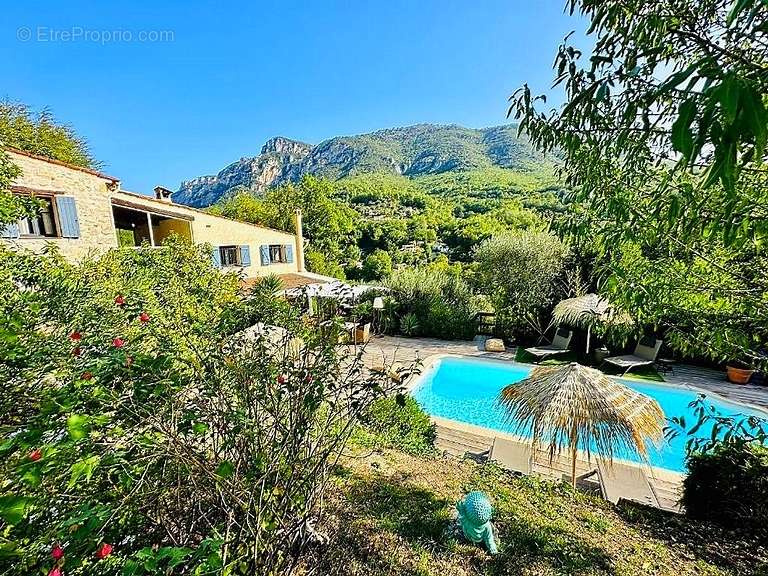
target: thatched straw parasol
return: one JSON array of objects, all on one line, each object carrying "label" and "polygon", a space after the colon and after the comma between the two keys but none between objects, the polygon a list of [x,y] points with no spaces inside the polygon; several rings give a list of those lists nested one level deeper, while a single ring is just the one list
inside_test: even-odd
[{"label": "thatched straw parasol", "polygon": [[576,453],[579,448],[586,451],[589,458],[592,446],[610,461],[618,448],[627,448],[647,458],[647,439],[657,445],[662,440],[664,413],[656,401],[627,387],[597,370],[574,363],[564,365],[536,367],[528,378],[507,386],[501,391],[499,401],[508,411],[510,420],[520,429],[531,427],[533,446],[548,442],[550,459],[567,447],[571,453],[571,482],[575,486]]},{"label": "thatched straw parasol", "polygon": [[555,323],[568,325],[586,329],[587,333],[586,353],[589,353],[591,334],[593,326],[599,323],[612,324],[632,324],[632,319],[628,314],[615,308],[608,300],[594,293],[584,295],[560,301],[553,310],[553,319]]}]

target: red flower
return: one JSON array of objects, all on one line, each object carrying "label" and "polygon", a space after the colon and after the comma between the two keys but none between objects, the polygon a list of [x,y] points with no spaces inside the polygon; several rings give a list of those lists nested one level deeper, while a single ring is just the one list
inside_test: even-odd
[{"label": "red flower", "polygon": [[64,557],[64,551],[62,547],[60,545],[56,544],[52,549],[51,551],[51,555],[53,559],[57,561]]},{"label": "red flower", "polygon": [[113,548],[110,544],[106,543],[102,543],[96,553],[96,558],[100,560],[105,558],[111,554]]},{"label": "red flower", "polygon": [[286,383],[287,379],[285,375],[281,374],[277,376],[277,382],[282,385]]},{"label": "red flower", "polygon": [[142,311],[139,316],[139,320],[143,323],[149,322],[150,318],[148,314],[146,312]]},{"label": "red flower", "polygon": [[80,356],[82,351],[80,347],[75,347],[72,351],[72,355],[75,356]]},{"label": "red flower", "polygon": [[118,295],[114,300],[115,304],[121,306],[125,304],[125,299],[122,295]]},{"label": "red flower", "polygon": [[81,378],[83,380],[88,380],[92,379],[93,375],[90,371],[86,371],[82,373]]},{"label": "red flower", "polygon": [[82,337],[81,333],[77,331],[73,331],[69,336],[70,339],[74,341],[80,341]]},{"label": "red flower", "polygon": [[48,574],[48,576],[62,576],[62,572],[60,568],[56,566],[50,570]]},{"label": "red flower", "polygon": [[29,453],[28,457],[31,461],[35,462],[40,460],[42,456],[42,449],[38,448]]},{"label": "red flower", "polygon": [[116,348],[122,348],[125,344],[125,340],[122,340],[124,339],[118,337],[118,338],[113,339],[112,345]]}]

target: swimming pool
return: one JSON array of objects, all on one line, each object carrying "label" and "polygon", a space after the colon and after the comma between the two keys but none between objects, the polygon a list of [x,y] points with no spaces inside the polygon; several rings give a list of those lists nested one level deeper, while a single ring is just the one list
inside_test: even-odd
[{"label": "swimming pool", "polygon": [[[499,392],[504,386],[528,377],[531,367],[507,362],[447,357],[438,360],[424,372],[410,392],[426,412],[431,415],[523,436],[531,436],[524,430],[516,430],[514,424],[508,423],[505,411],[497,403]],[[695,418],[688,404],[699,396],[697,391],[667,385],[621,379],[624,384],[639,392],[655,398],[668,418],[684,415],[688,422],[694,422]],[[684,463],[686,436],[679,436],[656,449],[652,445],[648,454],[651,465],[679,472],[685,471]],[[710,395],[707,399],[722,415],[749,414],[765,418],[768,414],[742,405],[731,403]],[[621,459],[642,462],[636,454],[617,451],[614,456]],[[707,438],[711,433],[711,425],[702,427],[698,433]]]}]

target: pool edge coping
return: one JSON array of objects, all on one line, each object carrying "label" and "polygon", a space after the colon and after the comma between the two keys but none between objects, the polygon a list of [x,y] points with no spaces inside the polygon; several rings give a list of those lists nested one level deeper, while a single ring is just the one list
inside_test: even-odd
[{"label": "pool edge coping", "polygon": [[[768,419],[768,407],[761,406],[744,401],[731,399],[717,392],[708,390],[689,383],[682,384],[666,381],[658,382],[635,377],[628,375],[619,375],[604,374],[609,378],[618,380],[625,379],[644,384],[666,386],[691,390],[706,397],[713,396],[720,401],[727,404],[745,407],[763,414],[764,419]],[[415,386],[421,379],[426,371],[432,367],[436,361],[448,358],[471,359],[502,363],[506,363],[523,367],[536,367],[541,365],[521,362],[516,360],[501,358],[496,358],[477,355],[449,353],[439,353],[424,357],[422,362],[423,370],[416,374],[412,374],[406,381],[406,390],[409,394]]]},{"label": "pool edge coping", "polygon": [[[535,367],[539,365],[520,362],[514,359],[492,358],[476,355],[448,353],[439,353],[425,356],[422,361],[422,370],[409,376],[404,383],[405,390],[409,395],[423,379],[428,371],[433,368],[437,361],[448,358],[470,359],[488,362],[504,363],[524,367]],[[471,433],[488,438],[502,437],[519,443],[530,444],[530,440],[510,433],[446,418],[428,414],[432,422],[450,427],[460,431]],[[630,379],[637,382],[671,386],[677,388],[686,388],[708,396],[713,395],[719,400],[727,404],[744,406],[762,413],[768,418],[768,410],[745,402],[734,401],[719,394],[702,389],[690,384],[682,385],[670,382],[650,382],[646,380],[606,374],[609,378],[618,379]],[[620,458],[612,458],[618,463],[650,471],[652,477],[664,481],[679,483],[688,475],[684,472],[644,464]],[[577,450],[577,456],[589,462],[597,457],[590,458],[584,450]]]}]

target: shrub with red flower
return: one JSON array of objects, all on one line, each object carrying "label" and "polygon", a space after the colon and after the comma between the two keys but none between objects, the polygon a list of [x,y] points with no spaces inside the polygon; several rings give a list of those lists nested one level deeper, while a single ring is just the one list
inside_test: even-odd
[{"label": "shrub with red flower", "polygon": [[69,336],[69,338],[73,341],[80,341],[82,337],[81,333],[77,331],[73,331]]},{"label": "shrub with red flower", "polygon": [[95,554],[96,558],[100,560],[105,558],[110,555],[113,550],[113,546],[107,543],[102,543],[97,550]]},{"label": "shrub with red flower", "polygon": [[[0,282],[0,311],[19,338],[8,339],[21,369],[12,372],[0,361],[0,413],[3,417],[0,506],[2,539],[15,554],[0,561],[0,572],[12,574],[117,574],[155,554],[159,573],[186,574],[231,571],[283,573],[290,556],[287,534],[300,520],[313,516],[334,459],[340,453],[355,411],[364,410],[373,391],[382,390],[389,382],[358,369],[341,379],[339,353],[347,350],[311,331],[285,301],[273,298],[273,288],[262,297],[242,299],[236,275],[226,275],[212,266],[208,247],[181,244],[155,251],[120,250],[73,265],[50,255],[0,253],[0,271],[17,282]],[[277,355],[267,342],[239,342],[237,333],[259,322],[281,325],[307,342],[293,357]],[[238,549],[219,538],[219,528],[240,530]],[[298,386],[310,370],[318,384],[330,379],[329,386]],[[370,377],[382,380],[375,385],[362,381]],[[240,567],[240,552],[248,564]],[[323,410],[333,401],[334,411]]]}]

